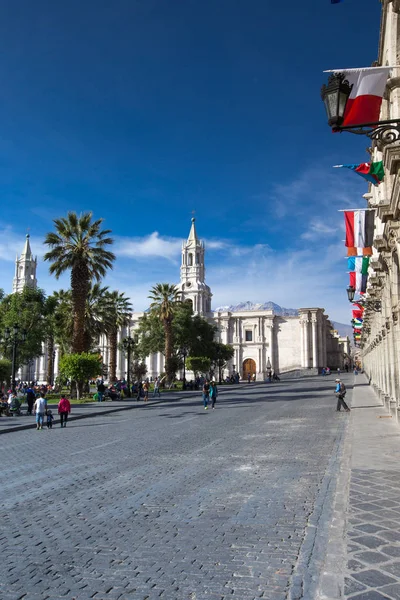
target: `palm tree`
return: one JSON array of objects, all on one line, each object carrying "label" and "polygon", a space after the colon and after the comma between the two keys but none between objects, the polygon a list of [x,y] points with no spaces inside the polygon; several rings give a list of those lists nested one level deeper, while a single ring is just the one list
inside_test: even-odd
[{"label": "palm tree", "polygon": [[49,269],[50,273],[55,275],[57,279],[67,270],[71,270],[71,287],[73,322],[72,352],[81,354],[85,349],[85,340],[83,335],[85,320],[85,308],[92,279],[99,281],[112,266],[115,256],[112,252],[106,250],[106,246],[113,243],[112,238],[107,237],[111,230],[101,230],[102,218],[92,222],[92,212],[83,213],[78,217],[75,212],[69,212],[67,216],[54,220],[56,231],[48,233],[44,241],[51,249],[45,254],[44,259],[52,263]]},{"label": "palm tree", "polygon": [[124,293],[117,291],[107,291],[104,296],[104,302],[105,324],[110,350],[109,378],[113,383],[116,379],[117,353],[118,343],[118,330],[123,327],[129,324],[133,308],[129,300]]},{"label": "palm tree", "polygon": [[[82,334],[84,341],[84,351],[88,352],[94,348],[98,342],[100,336],[106,332],[107,313],[105,300],[108,287],[102,287],[98,282],[90,286],[85,306],[85,316],[84,329]],[[69,352],[72,344],[73,330],[73,326],[74,322],[73,315],[72,295],[70,290],[65,291],[61,290],[54,294],[58,300],[58,310],[56,314],[56,324],[58,343],[61,345],[64,352]]]},{"label": "palm tree", "polygon": [[165,335],[165,347],[164,351],[165,361],[165,366],[168,380],[171,381],[175,374],[175,370],[172,365],[173,341],[173,335],[172,324],[176,306],[180,301],[180,292],[176,286],[164,283],[154,285],[150,292],[149,298],[153,301],[150,305],[150,310],[157,315],[163,324]]}]

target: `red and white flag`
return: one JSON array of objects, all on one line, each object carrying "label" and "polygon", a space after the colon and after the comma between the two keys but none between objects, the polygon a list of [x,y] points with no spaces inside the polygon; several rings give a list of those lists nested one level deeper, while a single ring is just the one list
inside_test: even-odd
[{"label": "red and white flag", "polygon": [[333,72],[342,73],[351,85],[353,86],[346,106],[342,127],[358,125],[366,123],[378,122],[382,100],[390,70],[394,67],[372,67],[370,68],[356,69],[334,70]]},{"label": "red and white flag", "polygon": [[346,234],[345,246],[348,248],[348,256],[365,256],[372,255],[372,248],[374,233],[374,210],[351,210],[349,211],[344,211]]}]

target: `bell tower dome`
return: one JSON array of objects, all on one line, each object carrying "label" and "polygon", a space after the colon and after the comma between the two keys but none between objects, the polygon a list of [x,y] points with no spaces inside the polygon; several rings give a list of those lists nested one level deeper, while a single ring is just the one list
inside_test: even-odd
[{"label": "bell tower dome", "polygon": [[195,224],[195,218],[192,218],[192,223],[188,238],[182,245],[182,258],[180,272],[180,284],[177,286],[181,293],[182,300],[191,300],[194,313],[203,315],[211,312],[211,300],[212,296],[210,288],[205,282],[205,263],[204,265],[205,250],[204,243],[198,239]]}]

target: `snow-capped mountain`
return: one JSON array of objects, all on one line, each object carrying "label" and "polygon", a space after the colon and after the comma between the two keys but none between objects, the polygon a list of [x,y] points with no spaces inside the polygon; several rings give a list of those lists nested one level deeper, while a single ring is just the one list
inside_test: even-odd
[{"label": "snow-capped mountain", "polygon": [[[298,316],[298,310],[291,308],[284,308],[270,301],[263,303],[254,303],[249,301],[245,301],[235,305],[227,305],[218,307],[212,310],[216,312],[233,312],[246,311],[269,310],[273,310],[276,315],[283,316]],[[345,324],[332,321],[332,325],[338,332],[340,336],[349,336],[351,339],[353,331],[351,326]]]},{"label": "snow-capped mountain", "polygon": [[231,305],[221,306],[212,310],[222,312],[254,311],[259,310],[273,310],[275,314],[282,316],[298,316],[298,309],[286,308],[282,307],[270,301],[263,303],[254,303],[249,301],[245,301],[236,305]]}]

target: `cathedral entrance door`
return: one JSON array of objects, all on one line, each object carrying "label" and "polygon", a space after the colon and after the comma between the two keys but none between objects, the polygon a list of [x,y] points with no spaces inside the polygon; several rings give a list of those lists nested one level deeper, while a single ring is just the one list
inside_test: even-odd
[{"label": "cathedral entrance door", "polygon": [[254,360],[252,359],[246,359],[243,363],[243,380],[248,380],[248,377],[250,373],[251,378],[255,373],[256,375],[256,364]]}]

